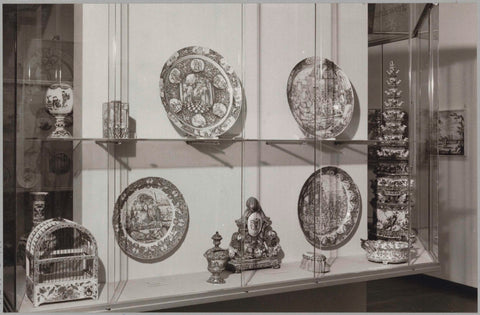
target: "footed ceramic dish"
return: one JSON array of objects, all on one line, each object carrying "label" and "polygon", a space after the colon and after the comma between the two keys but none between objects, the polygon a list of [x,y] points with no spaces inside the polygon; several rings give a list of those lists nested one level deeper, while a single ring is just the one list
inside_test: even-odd
[{"label": "footed ceramic dish", "polygon": [[361,245],[363,249],[367,251],[367,259],[373,262],[387,264],[392,264],[407,263],[409,256],[409,252],[412,247],[407,243],[403,241],[377,240],[365,240],[361,239]]}]

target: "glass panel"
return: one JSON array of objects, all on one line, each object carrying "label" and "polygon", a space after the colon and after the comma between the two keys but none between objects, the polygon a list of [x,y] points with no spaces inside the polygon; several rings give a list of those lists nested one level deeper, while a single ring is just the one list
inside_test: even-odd
[{"label": "glass panel", "polygon": [[238,119],[241,112],[240,104],[242,99],[241,90],[243,71],[242,5],[238,4],[132,4],[128,6],[128,31],[124,35],[128,40],[128,93],[130,104],[130,115],[136,126],[136,130],[131,130],[140,138],[185,138],[200,137],[207,138],[218,137],[229,138],[242,136],[242,119]]},{"label": "glass panel", "polygon": [[3,112],[3,217],[3,280],[4,304],[8,306],[11,310],[16,310],[16,281],[15,277],[16,273],[16,249],[17,245],[16,232],[16,181],[15,164],[16,160],[15,147],[15,141],[16,121],[15,117],[16,103],[16,86],[15,82],[16,74],[16,57],[15,48],[17,24],[17,5],[3,5]]},{"label": "glass panel", "polygon": [[[120,212],[127,237],[121,238],[118,233],[111,246],[114,263],[115,292],[111,303],[127,304],[143,299],[168,302],[173,296],[190,295],[200,296],[212,291],[241,287],[241,274],[222,273],[221,278],[213,269],[220,256],[226,261],[227,252],[214,247],[212,236],[218,232],[223,239],[219,247],[226,250],[236,228],[235,220],[241,218],[241,165],[242,143],[227,139],[242,136],[245,111],[242,107],[242,87],[244,83],[242,22],[243,8],[241,4],[130,4],[110,9],[110,17],[117,21],[109,37],[116,49],[110,52],[109,101],[121,101],[129,104],[129,136],[144,140],[135,141],[127,140],[121,144],[109,144],[110,159],[109,204],[114,223]],[[188,215],[182,211],[181,195],[188,209]],[[120,205],[121,198],[126,198],[125,205],[114,209],[114,205]],[[227,283],[217,286],[211,283],[222,279]],[[210,249],[206,256],[211,259],[210,274],[205,254]],[[151,250],[151,257],[143,251]]]},{"label": "glass panel", "polygon": [[[424,4],[167,4],[54,4],[4,5],[4,47],[13,47],[4,51],[4,270],[5,296],[14,309],[22,312],[64,310],[100,310],[158,304],[159,308],[193,299],[202,299],[295,285],[335,281],[366,274],[387,276],[392,269],[414,270],[410,265],[436,262],[438,250],[436,122],[436,73],[438,65],[438,7]],[[25,239],[38,220],[33,214],[41,211],[45,219],[61,217],[81,224],[92,233],[98,244],[99,272],[99,299],[41,305],[35,308],[26,295],[26,270],[36,269],[25,261]],[[418,233],[406,265],[374,263],[367,259],[362,240],[413,241],[412,232]],[[392,102],[401,102],[402,124],[388,119]],[[398,128],[408,135],[408,147],[397,139],[386,139],[391,128]],[[73,113],[55,111],[65,96],[71,96]],[[385,158],[384,149],[410,154],[408,158]],[[400,189],[382,188],[381,182],[402,184]],[[55,96],[53,84],[60,85],[64,93]],[[389,167],[404,170],[399,174],[387,174]],[[72,138],[48,138],[52,133]],[[90,259],[84,266],[93,267]]]},{"label": "glass panel", "polygon": [[73,215],[72,166],[73,143],[51,143],[29,142],[24,139],[35,136],[45,138],[54,132],[56,122],[63,121],[67,131],[71,133],[72,127],[71,116],[66,118],[58,116],[54,117],[45,110],[45,97],[57,90],[53,84],[65,84],[72,85],[73,77],[73,5],[18,5],[17,9],[16,68],[16,122],[17,126],[16,157],[17,192],[16,197],[17,219],[17,306],[18,310],[24,301],[29,302],[25,297],[25,242],[36,221],[34,221],[32,205],[37,192],[47,192],[42,220],[60,216],[71,220]]},{"label": "glass panel", "polygon": [[[252,270],[242,272],[243,286],[258,286],[275,283],[284,283],[302,279],[312,279],[314,263],[305,261],[302,266],[302,256],[313,252],[313,246],[308,242],[304,233],[308,233],[308,228],[313,232],[313,213],[308,212],[308,203],[301,208],[306,210],[299,212],[300,195],[303,185],[312,173],[314,158],[314,143],[309,141],[302,143],[268,140],[266,141],[249,141],[244,144],[244,167],[243,178],[244,182],[243,215],[248,224],[248,228],[244,243],[247,251],[244,255],[243,264]],[[259,211],[254,211],[250,205],[255,201],[251,198],[256,198],[260,204],[261,209],[271,222]],[[261,218],[262,229],[258,232],[254,229],[256,217]],[[313,268],[310,272],[301,268]],[[298,222],[301,217],[302,223]]]},{"label": "glass panel", "polygon": [[[302,98],[313,97],[309,95],[301,95],[301,89],[308,82],[303,77],[309,69],[305,59],[315,56],[315,8],[314,4],[263,4],[256,6],[246,6],[245,24],[248,31],[245,41],[247,50],[246,59],[246,80],[245,84],[248,101],[248,115],[246,119],[245,138],[250,139],[290,139],[295,140],[309,138],[309,134],[302,131],[308,125],[308,108],[299,108]],[[302,116],[302,109],[306,116]]]},{"label": "glass panel", "polygon": [[[368,268],[364,258],[364,252],[360,245],[360,239],[367,239],[367,201],[365,197],[369,186],[367,179],[367,147],[364,143],[367,139],[367,88],[368,76],[367,19],[367,4],[323,4],[317,6],[317,22],[316,45],[317,56],[331,60],[335,66],[321,67],[319,84],[321,96],[316,98],[317,111],[321,113],[317,119],[326,120],[332,131],[330,135],[318,139],[316,143],[316,171],[320,179],[320,184],[317,189],[318,199],[315,206],[319,209],[316,222],[319,245],[316,249],[316,255],[325,259],[326,263],[317,266],[315,275],[323,281],[340,274],[363,271]],[[331,21],[329,33],[320,31],[325,16],[329,16]]]},{"label": "glass panel", "polygon": [[368,5],[368,36],[369,46],[373,46],[385,44],[396,41],[408,39],[409,33],[409,14],[411,5],[406,3],[398,4],[389,3],[389,4],[373,3]]},{"label": "glass panel", "polygon": [[431,52],[430,56],[431,60],[430,69],[431,73],[430,80],[430,94],[431,100],[430,105],[430,109],[432,113],[432,123],[430,153],[431,167],[430,165],[431,179],[430,183],[431,205],[431,223],[430,234],[431,244],[429,249],[436,261],[438,261],[439,253],[439,232],[438,228],[439,220],[438,216],[439,202],[439,182],[438,141],[439,137],[437,124],[438,120],[439,103],[438,98],[438,80],[439,58],[439,8],[438,5],[433,7],[430,14]]},{"label": "glass panel", "polygon": [[115,303],[121,304],[134,302],[140,299],[159,301],[181,295],[201,295],[210,291],[231,289],[240,286],[240,274],[222,273],[225,283],[220,285],[215,285],[207,282],[211,274],[207,269],[207,260],[204,253],[213,246],[212,236],[217,232],[224,238],[219,247],[226,249],[233,233],[236,231],[235,220],[240,217],[241,163],[241,153],[242,143],[192,143],[180,140],[167,142],[161,141],[140,141],[114,145],[114,150],[117,162],[123,164],[123,171],[116,170],[116,176],[121,176],[121,190],[116,190],[115,207],[113,218],[113,225],[119,225],[124,234],[116,232],[116,244],[112,244],[127,256],[120,267],[125,269],[128,281],[122,286],[122,291],[115,299]]},{"label": "glass panel", "polygon": [[[245,52],[245,93],[248,99],[248,114],[245,121],[244,137],[249,140],[244,143],[244,162],[243,177],[242,214],[247,226],[244,244],[243,261],[246,269],[242,274],[242,286],[254,287],[287,283],[300,280],[312,280],[314,263],[305,261],[302,266],[302,259],[305,254],[312,255],[315,248],[307,241],[301,224],[313,234],[314,230],[314,211],[299,212],[300,193],[305,182],[314,171],[315,142],[311,135],[302,131],[312,118],[301,117],[301,110],[314,112],[314,101],[311,77],[314,67],[306,61],[315,60],[315,4],[248,4],[244,6]],[[257,199],[263,213],[250,207],[254,202],[253,198]],[[254,227],[257,222],[263,228],[256,232]],[[306,211],[312,209],[305,204]]]},{"label": "glass panel", "polygon": [[[43,304],[35,308],[23,290],[18,306],[18,311],[23,312],[58,310],[72,310],[72,308],[93,307],[104,308],[108,301],[108,291],[106,285],[106,273],[108,266],[108,231],[104,228],[108,221],[107,212],[102,205],[106,205],[106,197],[95,193],[96,191],[103,190],[107,183],[107,153],[104,148],[93,141],[54,141],[26,140],[24,144],[39,146],[41,151],[39,161],[42,178],[40,185],[30,189],[17,187],[17,210],[21,208],[25,230],[30,231],[32,227],[39,219],[33,215],[38,199],[44,198],[45,202],[43,213],[45,219],[58,218],[68,219],[80,224],[91,232],[98,246],[98,253],[99,261],[98,266],[99,296],[98,300],[85,300],[73,302]],[[18,288],[25,287],[25,273],[17,273]],[[19,253],[17,259],[17,271],[23,269],[24,256]],[[23,256],[23,260],[18,259]]]},{"label": "glass panel", "polygon": [[[428,263],[433,261],[428,252],[431,248],[425,242],[416,241],[414,235],[418,233],[421,241],[431,231],[429,223],[420,228],[421,222],[430,217],[429,211],[434,210],[424,203],[431,198],[425,195],[425,190],[433,189],[436,184],[430,184],[430,176],[436,167],[425,167],[425,160],[429,160],[430,150],[430,134],[432,130],[430,124],[424,122],[431,122],[436,109],[429,106],[428,82],[422,80],[429,76],[427,68],[420,72],[420,51],[426,45],[421,43],[421,33],[424,37],[426,32],[418,32],[419,37],[405,40],[398,40],[394,42],[385,42],[369,48],[369,140],[381,140],[381,143],[369,147],[369,180],[371,184],[369,191],[369,239],[378,239],[388,246],[393,246],[395,241],[410,242],[414,250],[402,252],[408,254],[408,263]],[[408,10],[410,18],[407,24],[403,26],[409,28],[412,34],[416,29],[421,30],[419,20],[426,18],[422,13],[425,5],[408,5]],[[398,136],[401,132],[408,140],[407,147],[399,142],[387,143],[388,137]],[[402,119],[394,112],[399,109],[402,113]],[[424,63],[430,58],[423,55]],[[424,97],[423,104],[418,97]]]},{"label": "glass panel", "polygon": [[[416,175],[415,189],[416,193],[415,200],[415,210],[412,214],[412,229],[418,233],[418,240],[422,247],[433,254],[433,259],[437,258],[438,246],[433,245],[438,242],[438,231],[436,226],[437,198],[438,159],[436,143],[436,114],[438,105],[434,98],[434,90],[436,86],[437,48],[435,36],[433,32],[432,9],[430,9],[418,26],[418,36],[412,40],[413,42],[412,64],[416,89],[416,93],[413,98],[416,107],[415,111],[416,131],[414,136],[416,144],[414,171]],[[412,258],[411,263],[420,263],[425,262],[420,259]],[[427,262],[431,261],[432,257],[428,257]],[[439,9],[433,6],[433,10]]]},{"label": "glass panel", "polygon": [[[107,262],[107,242],[108,230],[104,229],[109,219],[91,211],[98,211],[102,196],[86,197],[93,195],[93,191],[101,191],[107,184],[107,152],[92,141],[73,141],[72,134],[81,140],[82,132],[82,93],[87,94],[81,78],[86,77],[82,63],[82,48],[83,41],[79,34],[88,35],[80,25],[84,11],[82,5],[38,4],[24,5],[11,5],[6,12],[10,17],[7,21],[15,20],[14,31],[5,39],[14,41],[15,54],[8,57],[14,66],[14,71],[7,67],[6,77],[7,91],[15,91],[14,98],[9,100],[5,117],[9,117],[16,126],[16,138],[11,132],[6,134],[16,140],[14,149],[16,168],[10,173],[11,186],[15,185],[15,194],[8,197],[9,202],[16,203],[8,208],[15,212],[14,236],[16,240],[8,245],[15,254],[15,282],[11,280],[15,286],[16,299],[11,301],[15,309],[22,312],[29,312],[35,309],[30,299],[36,296],[27,297],[29,278],[26,273],[26,242],[33,228],[47,219],[56,218],[71,220],[90,230],[98,244],[99,268],[98,273],[99,289],[99,299],[77,302],[74,307],[104,307],[108,300],[108,290],[105,290]],[[72,303],[41,304],[35,308],[46,311],[54,309],[72,309]],[[48,276],[50,284],[56,280],[66,283],[59,272]],[[72,276],[68,280],[83,295],[82,285]],[[47,286],[42,281],[45,277],[31,278],[34,286]],[[34,259],[28,262],[33,270],[39,262]],[[51,293],[43,295],[47,300],[57,293]],[[93,281],[97,281],[95,273],[91,273]],[[79,274],[74,270],[70,270],[71,274]],[[56,264],[64,269],[65,264]],[[3,126],[12,126],[11,122]],[[75,116],[71,114],[75,108]]]}]

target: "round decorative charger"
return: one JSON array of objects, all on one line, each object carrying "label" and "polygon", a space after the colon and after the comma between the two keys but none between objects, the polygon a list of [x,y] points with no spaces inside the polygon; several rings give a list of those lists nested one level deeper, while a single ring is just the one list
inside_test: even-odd
[{"label": "round decorative charger", "polygon": [[359,190],[357,186],[349,175],[343,170],[339,168],[331,166],[326,166],[313,173],[307,180],[301,190],[298,202],[298,215],[301,227],[308,242],[318,249],[329,250],[338,248],[346,244],[353,235],[359,223],[361,215],[361,198]]},{"label": "round decorative charger", "polygon": [[155,262],[174,252],[184,239],[189,221],[188,208],[182,195],[175,185],[165,179],[158,177],[147,177],[136,181],[128,186],[121,194],[116,201],[112,220],[117,242],[124,252],[134,259],[143,262]]},{"label": "round decorative charger", "polygon": [[168,116],[173,124],[189,135],[208,138],[220,136],[229,130],[235,123],[240,115],[242,107],[242,90],[240,81],[233,69],[220,54],[208,48],[193,46],[181,49],[171,56],[164,66],[160,76],[160,95]]},{"label": "round decorative charger", "polygon": [[310,57],[303,60],[296,65],[291,72],[287,84],[287,96],[290,108],[295,119],[302,130],[308,136],[315,136],[322,139],[334,138],[343,132],[347,127],[352,119],[354,107],[354,96],[352,87],[348,78],[342,70],[333,62],[324,58],[314,57]]}]

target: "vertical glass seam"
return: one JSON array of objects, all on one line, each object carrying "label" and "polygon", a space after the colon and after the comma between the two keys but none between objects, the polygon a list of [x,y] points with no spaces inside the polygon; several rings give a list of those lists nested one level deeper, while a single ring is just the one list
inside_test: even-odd
[{"label": "vertical glass seam", "polygon": [[[407,210],[408,224],[408,232],[407,239],[409,248],[412,244],[410,238],[410,234],[412,231],[412,208],[411,199],[412,195],[416,195],[416,191],[412,193],[412,186],[411,186],[414,161],[416,155],[416,151],[412,150],[413,148],[412,143],[416,143],[415,135],[416,127],[415,123],[416,121],[416,114],[413,99],[414,92],[413,88],[412,79],[412,50],[413,52],[412,45],[413,41],[412,36],[412,32],[414,8],[415,8],[414,4],[409,4],[409,20],[408,53],[409,72],[408,76],[409,84],[409,111],[408,128],[409,132],[408,139],[409,143],[408,148],[409,148],[408,173],[408,182],[409,194]],[[408,252],[408,265],[412,265],[412,254],[410,250]]]},{"label": "vertical glass seam", "polygon": [[[14,69],[14,107],[14,130],[17,130],[18,125],[17,122],[17,101],[18,103],[17,94],[17,90],[18,70],[17,66],[18,64],[18,5],[16,5],[14,21],[15,26],[14,28],[15,36],[14,58],[15,62]],[[20,308],[17,304],[17,282],[15,277],[13,288],[14,288],[14,295],[12,303],[12,307],[18,311]],[[14,150],[15,156],[15,167],[13,167],[13,173],[15,180],[17,177],[17,169],[16,165],[17,153],[17,135],[15,132],[15,141],[13,141]],[[14,259],[14,274],[17,275],[17,256],[15,252]],[[14,193],[15,199],[17,194],[17,188],[14,184]],[[15,214],[17,214],[18,209],[16,200],[15,203]],[[16,236],[18,227],[15,219],[15,234]],[[15,248],[17,245],[17,237],[15,236]],[[2,262],[3,265],[3,259]]]},{"label": "vertical glass seam", "polygon": [[[241,166],[240,175],[240,214],[242,218],[243,212],[242,207],[243,205],[245,185],[246,185],[245,180],[245,167],[244,162],[245,146],[245,142],[241,140],[240,153],[240,168]],[[242,70],[241,68],[242,74],[242,84],[244,84],[245,72],[245,68],[244,64],[245,58],[244,35],[245,31],[244,18],[245,18],[244,13],[245,7],[243,3],[241,5],[241,40],[242,58],[241,62]],[[240,288],[244,287],[244,275],[243,270],[240,273]],[[241,116],[244,121],[244,127],[245,125],[246,115],[243,113]],[[242,138],[244,138],[245,130],[242,130]],[[244,246],[241,243],[241,250],[243,251]],[[241,102],[245,102],[244,98]],[[242,242],[244,242],[244,238],[242,238]]]},{"label": "vertical glass seam", "polygon": [[[314,3],[314,69],[314,87],[313,91],[314,95],[314,126],[318,125],[317,124],[317,119],[316,110],[317,104],[316,100],[317,84],[317,52],[317,9],[318,11],[317,3]],[[314,134],[313,159],[314,157],[313,166],[313,174],[315,174],[317,167],[317,137],[315,131]],[[316,211],[314,210],[314,234],[317,224],[317,220]],[[316,255],[317,249],[313,244],[313,261],[315,262]],[[316,265],[314,262],[313,275],[313,279],[316,280]],[[317,194],[316,189],[316,185],[315,183],[316,179],[314,178],[313,182],[314,196]],[[317,208],[317,202],[315,197],[314,200],[314,209],[318,209]],[[314,243],[315,245],[315,236],[314,238]]]}]

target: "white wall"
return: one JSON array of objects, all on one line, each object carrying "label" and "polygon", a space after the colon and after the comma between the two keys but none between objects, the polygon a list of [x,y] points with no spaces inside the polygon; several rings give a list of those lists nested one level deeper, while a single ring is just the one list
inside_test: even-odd
[{"label": "white wall", "polygon": [[473,3],[469,4],[446,4],[440,4],[439,14],[439,110],[452,110],[465,109],[465,156],[440,156],[439,163],[439,253],[442,266],[442,277],[448,280],[471,286],[477,287],[477,190],[477,91],[477,44],[478,34],[477,5]]}]

